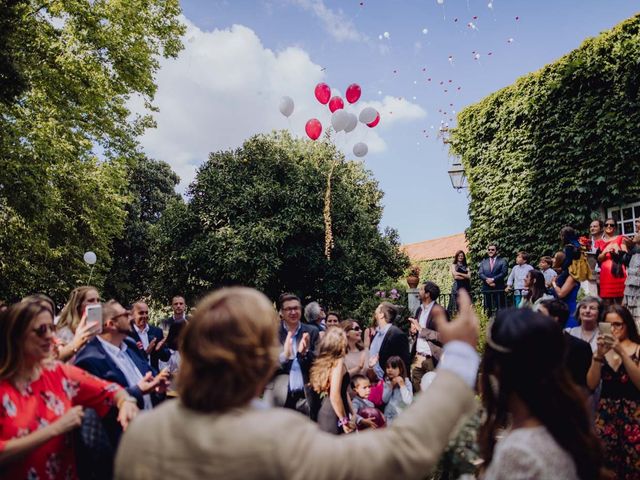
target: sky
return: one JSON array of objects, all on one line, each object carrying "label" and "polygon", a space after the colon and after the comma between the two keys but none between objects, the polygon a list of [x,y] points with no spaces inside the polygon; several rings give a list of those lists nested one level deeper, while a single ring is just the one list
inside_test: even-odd
[{"label": "sky", "polygon": [[[385,191],[382,225],[398,229],[402,243],[411,243],[462,232],[469,225],[467,192],[453,190],[447,171],[454,160],[438,135],[441,125],[455,126],[455,113],[568,53],[581,43],[640,11],[639,0],[368,0],[182,0],[182,7],[187,30],[183,40],[185,48],[177,59],[162,59],[155,100],[157,129],[148,130],[142,139],[143,150],[151,157],[168,162],[181,177],[180,192],[184,192],[209,152],[237,148],[252,135],[286,128],[298,137],[305,137],[304,124],[311,118],[318,118],[326,130],[330,125],[330,111],[313,97],[316,83],[326,82],[334,95],[344,96],[347,86],[355,82],[362,87],[362,98],[345,109],[356,114],[369,105],[380,112],[380,123],[374,129],[360,123],[349,135],[341,131],[333,139],[348,159],[357,160],[351,151],[356,141],[368,144],[368,154],[361,159]],[[294,99],[294,113],[287,119],[277,110],[282,96]]]}]

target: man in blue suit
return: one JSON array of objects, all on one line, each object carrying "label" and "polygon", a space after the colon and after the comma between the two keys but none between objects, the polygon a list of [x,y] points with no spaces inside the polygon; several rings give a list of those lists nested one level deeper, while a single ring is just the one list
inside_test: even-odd
[{"label": "man in blue suit", "polygon": [[498,256],[498,252],[496,244],[492,243],[487,246],[487,257],[482,260],[479,265],[478,275],[482,281],[482,287],[485,311],[489,317],[492,315],[493,311],[505,307],[505,281],[508,271],[508,266],[506,260]]},{"label": "man in blue suit", "polygon": [[130,313],[113,299],[103,305],[103,326],[102,333],[91,340],[85,346],[75,357],[75,365],[102,379],[120,384],[132,396],[137,400],[139,408],[150,409],[162,399],[163,394],[162,390],[165,386],[167,379],[167,372],[157,374],[140,354],[133,341],[128,338],[130,327]]},{"label": "man in blue suit", "polygon": [[169,349],[165,344],[166,340],[163,333],[162,329],[148,324],[149,309],[146,303],[141,300],[133,304],[132,309],[133,320],[129,331],[129,335],[134,341],[141,354],[155,370],[159,370],[159,360],[166,362],[170,359],[171,353]]}]

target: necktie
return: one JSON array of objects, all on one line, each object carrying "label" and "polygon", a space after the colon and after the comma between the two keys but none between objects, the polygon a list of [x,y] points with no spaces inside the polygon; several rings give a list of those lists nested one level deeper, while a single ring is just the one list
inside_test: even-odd
[{"label": "necktie", "polygon": [[490,267],[491,271],[493,271],[495,262],[495,258],[493,257],[491,258],[490,259]]}]

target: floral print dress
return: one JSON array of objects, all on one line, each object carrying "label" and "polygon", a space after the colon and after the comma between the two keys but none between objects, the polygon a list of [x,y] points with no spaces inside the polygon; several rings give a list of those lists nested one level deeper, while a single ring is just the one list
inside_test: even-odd
[{"label": "floral print dress", "polygon": [[[602,368],[602,391],[596,419],[596,431],[603,443],[605,450],[605,465],[614,471],[618,480],[627,479],[638,479],[640,470],[640,391],[632,382],[623,364],[616,372],[605,362]],[[640,363],[639,346],[631,357],[635,364]]]},{"label": "floral print dress", "polygon": [[[0,381],[0,452],[4,449],[7,441],[25,436],[54,422],[73,406],[79,405],[95,409],[100,416],[105,416],[114,404],[114,396],[122,389],[118,385],[101,380],[74,366],[56,362],[43,367],[40,376],[23,390],[18,390],[10,381]],[[0,478],[35,480],[72,480],[77,478],[72,438],[71,433],[53,438],[18,460],[0,468]]]}]

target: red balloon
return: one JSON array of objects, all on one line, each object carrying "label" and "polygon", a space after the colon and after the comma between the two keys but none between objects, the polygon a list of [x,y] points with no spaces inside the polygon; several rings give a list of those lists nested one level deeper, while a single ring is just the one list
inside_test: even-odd
[{"label": "red balloon", "polygon": [[346,98],[348,102],[352,104],[358,101],[361,96],[361,87],[357,84],[350,84],[346,91]]},{"label": "red balloon", "polygon": [[339,97],[337,96],[333,96],[329,101],[329,108],[332,113],[339,109],[343,109],[344,107],[344,101]]},{"label": "red balloon", "polygon": [[368,127],[372,128],[378,125],[378,124],[380,120],[380,114],[378,113],[375,119],[375,120],[370,123],[367,124]]},{"label": "red balloon", "polygon": [[305,130],[310,139],[314,140],[314,141],[318,139],[322,132],[322,126],[319,120],[315,118],[312,118],[306,123]]},{"label": "red balloon", "polygon": [[328,103],[331,96],[331,91],[329,86],[325,83],[318,83],[315,88],[315,97],[321,104],[325,105]]}]

